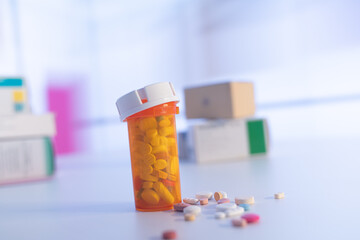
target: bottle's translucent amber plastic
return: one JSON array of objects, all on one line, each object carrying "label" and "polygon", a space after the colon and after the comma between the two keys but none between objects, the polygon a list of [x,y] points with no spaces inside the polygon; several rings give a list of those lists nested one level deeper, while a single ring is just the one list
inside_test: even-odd
[{"label": "bottle's translucent amber plastic", "polygon": [[175,101],[170,103],[162,104],[145,110],[135,114],[127,118],[129,135],[134,193],[135,203],[137,211],[156,211],[169,210],[173,208],[173,204],[181,202],[181,194],[179,172],[179,166],[177,142],[175,115],[178,111]]}]

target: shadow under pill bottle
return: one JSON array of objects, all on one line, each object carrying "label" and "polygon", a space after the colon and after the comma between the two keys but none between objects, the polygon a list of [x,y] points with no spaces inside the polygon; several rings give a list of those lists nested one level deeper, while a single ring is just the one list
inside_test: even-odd
[{"label": "shadow under pill bottle", "polygon": [[173,86],[170,82],[160,82],[131,92],[119,98],[116,103],[120,116],[121,121],[127,122],[128,126],[129,139],[135,206],[137,211],[160,211],[172,209],[174,204],[181,202],[181,194],[179,172],[179,166],[176,125],[175,115],[179,113],[179,109],[177,106],[179,99],[176,95]]}]

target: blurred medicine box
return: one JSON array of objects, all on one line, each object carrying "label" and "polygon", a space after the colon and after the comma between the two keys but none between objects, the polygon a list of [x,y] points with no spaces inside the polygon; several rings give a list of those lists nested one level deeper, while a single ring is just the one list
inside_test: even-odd
[{"label": "blurred medicine box", "polygon": [[202,123],[191,125],[186,133],[180,133],[178,138],[180,157],[181,159],[192,160],[198,163],[218,162],[228,160],[235,160],[252,156],[268,154],[269,148],[269,136],[268,125],[266,119],[260,118],[251,118],[247,119],[234,119],[208,120]]},{"label": "blurred medicine box", "polygon": [[255,110],[254,88],[252,82],[225,82],[227,83],[222,83],[191,88],[185,88],[186,117],[190,119],[197,118],[207,118],[211,119],[226,118],[241,118],[254,116]]}]

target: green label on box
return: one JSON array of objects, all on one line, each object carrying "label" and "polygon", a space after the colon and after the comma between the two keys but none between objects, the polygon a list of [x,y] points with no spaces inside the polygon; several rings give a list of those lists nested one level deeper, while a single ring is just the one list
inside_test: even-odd
[{"label": "green label on box", "polygon": [[264,127],[263,120],[252,120],[254,121],[249,121],[247,122],[248,134],[249,142],[250,154],[266,153],[266,142],[265,131]]},{"label": "green label on box", "polygon": [[44,140],[46,153],[46,157],[47,175],[49,176],[53,175],[53,174],[55,170],[54,154],[53,149],[52,143],[50,138],[46,137]]},{"label": "green label on box", "polygon": [[20,78],[0,78],[0,87],[19,87],[23,86],[23,80]]}]

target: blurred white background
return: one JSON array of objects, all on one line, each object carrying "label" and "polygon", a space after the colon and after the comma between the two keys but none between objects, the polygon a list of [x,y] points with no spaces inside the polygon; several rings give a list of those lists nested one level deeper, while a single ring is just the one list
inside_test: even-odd
[{"label": "blurred white background", "polygon": [[66,85],[80,78],[82,93],[74,104],[80,104],[80,118],[74,123],[84,135],[88,151],[109,151],[128,147],[126,123],[120,123],[115,105],[116,99],[126,93],[154,82],[171,81],[182,99],[178,121],[179,131],[186,128],[183,93],[184,87],[231,79],[254,81],[256,90],[257,115],[269,118],[271,136],[274,141],[291,138],[324,138],[359,135],[360,131],[358,124],[360,117],[360,14],[360,1],[354,0],[274,0],[270,1],[220,0],[156,0],[144,1],[104,0],[80,1],[62,0],[57,1],[35,0],[0,0],[0,76],[22,75],[27,79],[34,113],[47,111],[47,86],[52,85]]}]

